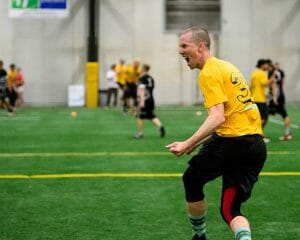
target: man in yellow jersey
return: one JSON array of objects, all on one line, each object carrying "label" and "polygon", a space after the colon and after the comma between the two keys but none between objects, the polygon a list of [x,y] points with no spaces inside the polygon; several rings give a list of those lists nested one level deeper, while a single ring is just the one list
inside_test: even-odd
[{"label": "man in yellow jersey", "polygon": [[250,81],[251,81],[250,85],[250,89],[254,101],[258,107],[261,117],[262,122],[262,126],[264,127],[266,123],[268,118],[267,97],[267,93],[268,85],[272,82],[272,78],[268,79],[267,73],[268,67],[267,61],[263,59],[259,59],[256,66],[257,68],[251,75]]},{"label": "man in yellow jersey", "polygon": [[17,76],[16,65],[14,64],[10,64],[9,71],[8,69],[7,75],[6,92],[9,99],[10,104],[14,107],[15,107],[16,100],[17,98],[17,94],[15,90],[16,80]]},{"label": "man in yellow jersey", "polygon": [[[250,81],[250,90],[252,94],[252,97],[254,101],[258,107],[260,113],[262,125],[263,128],[266,124],[268,119],[269,110],[268,112],[267,101],[267,97],[268,85],[272,86],[273,91],[275,91],[273,84],[275,81],[275,76],[271,75],[269,79],[267,73],[268,68],[268,64],[266,60],[262,59],[258,59],[256,67],[258,68],[251,74]],[[267,138],[263,138],[266,143],[270,141],[271,140]]]},{"label": "man in yellow jersey", "polygon": [[199,82],[205,101],[205,107],[208,112],[208,117],[194,134],[184,141],[174,142],[166,146],[170,152],[178,156],[191,153],[198,145],[202,144],[200,151],[192,157],[183,176],[187,209],[193,232],[192,240],[206,240],[206,228],[205,217],[207,209],[207,205],[203,189],[205,184],[218,177],[222,177],[222,189],[221,212],[223,219],[229,226],[234,234],[236,240],[251,240],[251,233],[249,223],[246,217],[242,215],[240,210],[242,203],[246,202],[250,196],[254,184],[257,180],[266,158],[266,148],[262,136],[261,119],[256,105],[252,100],[249,89],[243,76],[237,68],[230,63],[213,57],[210,51],[210,39],[207,30],[199,27],[193,27],[186,30],[181,34],[179,42],[179,53],[184,58],[191,69],[197,68],[201,70]]},{"label": "man in yellow jersey", "polygon": [[122,93],[121,98],[123,102],[123,110],[125,111],[127,109],[126,106],[125,96],[126,86],[126,69],[125,60],[121,59],[120,59],[118,64],[117,64],[115,68],[116,74],[116,80],[121,89]]},{"label": "man in yellow jersey", "polygon": [[130,99],[132,99],[133,103],[132,105],[134,109],[137,105],[137,86],[139,79],[141,75],[140,61],[139,59],[135,59],[132,64],[133,65],[128,65],[127,68],[126,73],[127,71],[126,83],[126,87],[125,96],[126,106],[129,108],[131,104],[130,103]]}]

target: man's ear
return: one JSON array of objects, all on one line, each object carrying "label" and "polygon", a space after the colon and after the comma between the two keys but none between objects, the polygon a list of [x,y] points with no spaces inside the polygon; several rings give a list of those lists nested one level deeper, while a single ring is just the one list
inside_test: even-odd
[{"label": "man's ear", "polygon": [[198,45],[197,50],[198,52],[202,52],[205,46],[206,45],[202,42],[201,41]]}]

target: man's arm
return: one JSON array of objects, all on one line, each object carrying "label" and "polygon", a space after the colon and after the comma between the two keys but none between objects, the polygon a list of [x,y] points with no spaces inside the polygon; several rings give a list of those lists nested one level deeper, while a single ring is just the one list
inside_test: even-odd
[{"label": "man's arm", "polygon": [[138,87],[137,98],[138,96],[139,102],[139,106],[140,108],[144,108],[145,104],[145,86],[142,84],[141,83]]},{"label": "man's arm", "polygon": [[175,142],[170,144],[166,146],[170,151],[171,152],[176,155],[179,156],[183,155],[184,153],[188,153],[192,152],[195,148],[196,147],[201,144],[208,139],[215,130],[225,122],[224,109],[224,105],[225,104],[221,103],[216,105],[209,108],[208,112],[208,116],[204,122],[199,128],[191,137],[186,140],[182,142]]}]

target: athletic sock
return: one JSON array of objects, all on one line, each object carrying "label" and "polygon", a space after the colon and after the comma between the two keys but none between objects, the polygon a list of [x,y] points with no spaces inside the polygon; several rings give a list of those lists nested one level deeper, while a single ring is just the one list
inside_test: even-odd
[{"label": "athletic sock", "polygon": [[240,228],[242,229],[238,229],[235,233],[235,240],[251,240],[252,238],[251,239],[251,234],[250,229],[244,228]]},{"label": "athletic sock", "polygon": [[291,134],[291,132],[290,128],[285,128],[285,134],[286,136]]},{"label": "athletic sock", "polygon": [[201,238],[198,239],[206,239],[205,234],[206,236],[206,227],[205,218],[205,214],[201,216],[195,216],[189,215],[190,223],[191,221],[192,226],[193,238],[196,234],[197,235]]}]

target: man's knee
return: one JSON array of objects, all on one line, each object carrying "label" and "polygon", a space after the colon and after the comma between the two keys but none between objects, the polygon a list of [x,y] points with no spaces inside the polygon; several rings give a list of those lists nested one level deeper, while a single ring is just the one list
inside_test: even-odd
[{"label": "man's knee", "polygon": [[189,170],[187,170],[183,175],[182,179],[184,184],[186,201],[189,202],[194,202],[201,201],[203,200],[205,196],[204,197],[203,187],[205,183],[199,179],[196,179],[191,175]]}]

